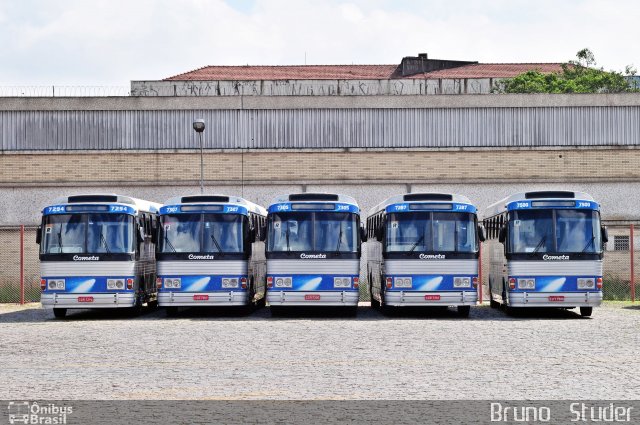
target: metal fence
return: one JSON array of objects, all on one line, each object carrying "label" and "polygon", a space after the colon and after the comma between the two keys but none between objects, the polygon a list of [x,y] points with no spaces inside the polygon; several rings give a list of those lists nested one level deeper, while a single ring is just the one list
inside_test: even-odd
[{"label": "metal fence", "polygon": [[0,303],[15,303],[36,302],[40,301],[40,271],[38,255],[38,246],[35,242],[36,227],[28,226],[0,227]]},{"label": "metal fence", "polygon": [[[38,255],[38,246],[35,242],[36,226],[12,226],[10,227],[0,227],[0,294],[0,303],[13,303],[36,302],[40,301],[40,271]],[[640,228],[632,225],[609,225],[609,241],[606,245],[604,261],[603,291],[605,300],[635,300],[640,297]],[[480,293],[483,301],[488,301],[488,248],[483,244],[481,260],[482,287]],[[368,286],[366,279],[366,249],[363,254],[360,277],[360,301],[369,301]]]}]

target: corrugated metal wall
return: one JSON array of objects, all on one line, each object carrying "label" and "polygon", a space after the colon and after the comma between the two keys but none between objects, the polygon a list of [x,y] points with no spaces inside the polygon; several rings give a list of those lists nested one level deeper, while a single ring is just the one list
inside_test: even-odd
[{"label": "corrugated metal wall", "polygon": [[636,145],[640,144],[640,106],[625,107],[483,108],[437,109],[329,109],[241,110],[95,111],[0,111],[1,149],[5,151],[28,150],[179,149],[200,147],[192,126],[194,118],[204,118],[207,126],[204,136],[205,148],[405,148],[428,147],[514,147]]}]

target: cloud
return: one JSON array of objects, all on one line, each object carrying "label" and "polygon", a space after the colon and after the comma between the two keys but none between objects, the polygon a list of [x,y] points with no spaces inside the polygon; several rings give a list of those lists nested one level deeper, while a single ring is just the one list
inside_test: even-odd
[{"label": "cloud", "polygon": [[128,85],[130,80],[159,79],[208,65],[225,64],[302,64],[307,59],[308,64],[398,63],[403,56],[426,52],[432,57],[490,62],[549,62],[570,60],[580,48],[590,47],[601,65],[608,69],[622,70],[629,63],[640,64],[639,51],[633,44],[640,10],[633,1],[608,2],[599,0],[576,0],[561,2],[542,0],[535,2],[498,0],[479,2],[452,0],[421,1],[405,0],[298,1],[286,0],[225,1],[221,0],[138,0],[133,2],[121,0],[61,0],[55,1],[32,0],[17,2],[3,2],[0,6],[0,62],[0,85],[45,84],[91,85]]}]

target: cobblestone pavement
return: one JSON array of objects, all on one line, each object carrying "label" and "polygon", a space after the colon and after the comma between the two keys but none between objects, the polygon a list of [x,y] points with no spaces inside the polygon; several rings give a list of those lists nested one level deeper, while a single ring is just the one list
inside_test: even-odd
[{"label": "cobblestone pavement", "polygon": [[539,310],[514,317],[484,306],[473,308],[469,319],[459,319],[453,311],[411,311],[387,317],[363,305],[355,318],[329,311],[272,318],[267,308],[249,313],[185,310],[176,318],[167,318],[163,309],[153,310],[134,318],[118,312],[74,311],[63,321],[53,319],[52,312],[33,305],[26,307],[0,305],[0,399],[455,399],[640,399],[640,355],[640,307],[605,306],[595,310],[592,319],[581,318],[575,311]]}]

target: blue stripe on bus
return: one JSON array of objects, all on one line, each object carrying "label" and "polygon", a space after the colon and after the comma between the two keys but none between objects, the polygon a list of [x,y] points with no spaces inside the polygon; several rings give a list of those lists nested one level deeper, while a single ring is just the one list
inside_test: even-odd
[{"label": "blue stripe on bus", "polygon": [[[556,209],[578,209],[599,210],[599,205],[597,202],[585,200],[569,200],[564,199],[556,201],[550,200],[526,200],[510,202],[507,206],[507,211],[518,210],[524,210],[547,209],[551,208]],[[545,206],[533,206],[532,202],[538,202],[545,203]],[[562,204],[570,202],[575,204],[568,206]],[[556,205],[553,205],[555,201]]]},{"label": "blue stripe on bus", "polygon": [[[327,290],[336,291],[358,291],[358,288],[353,288],[353,279],[360,276],[357,274],[338,274],[340,275],[310,274],[299,275],[291,274],[268,274],[267,276],[273,278],[273,287],[266,290],[270,291],[329,291]],[[334,277],[351,278],[351,287],[334,287]],[[292,287],[276,287],[276,278],[292,277]]]},{"label": "blue stripe on bus", "polygon": [[[242,289],[240,279],[242,278],[246,278],[248,282],[249,275],[187,275],[166,274],[157,276],[162,279],[162,288],[159,289],[159,292],[199,292],[222,291],[228,292],[231,291],[239,291],[246,292],[248,288]],[[173,279],[177,278],[181,279],[181,288],[164,288],[164,278],[169,278]],[[238,288],[223,288],[222,283],[223,277],[224,279],[231,278],[238,279]]]},{"label": "blue stripe on bus", "polygon": [[[93,205],[75,204],[73,205],[57,205],[45,207],[43,211],[43,215],[70,214],[75,213],[79,214],[88,213],[107,213],[136,215],[137,211],[135,208],[123,205],[107,205],[103,204]],[[67,207],[82,207],[82,211],[67,211]],[[110,207],[107,211],[102,209],[106,206]],[[95,206],[95,210],[91,208]]]},{"label": "blue stripe on bus", "polygon": [[440,209],[436,208],[432,209],[422,209],[414,210],[410,209],[410,204],[415,204],[419,205],[424,203],[400,203],[388,205],[385,209],[387,213],[410,212],[424,211],[447,212],[457,212],[476,213],[477,211],[476,207],[470,204],[457,203],[435,202],[426,202],[429,203],[445,205],[452,205],[452,209]]},{"label": "blue stripe on bus", "polygon": [[[412,278],[412,286],[409,288],[395,286],[395,280],[393,280],[393,286],[391,290],[400,290],[409,292],[414,291],[418,291],[422,292],[427,291],[477,291],[473,286],[472,278],[478,275],[453,274],[451,275],[422,275],[400,274],[396,274],[394,275],[385,275],[385,278]],[[470,287],[454,287],[454,277],[470,278]],[[385,280],[382,285],[386,284]]]},{"label": "blue stripe on bus", "polygon": [[356,214],[360,212],[358,207],[356,205],[336,202],[309,202],[308,205],[315,204],[320,204],[324,205],[329,204],[334,204],[335,208],[331,210],[321,208],[315,209],[293,210],[291,206],[293,204],[301,204],[303,203],[308,204],[305,202],[294,202],[290,203],[282,203],[272,204],[268,209],[269,213],[285,212],[298,211],[302,212],[307,211],[343,212],[356,213]]},{"label": "blue stripe on bus", "polygon": [[[159,215],[172,214],[177,214],[184,213],[182,214],[200,213],[223,214],[233,214],[248,215],[248,209],[242,206],[236,205],[223,205],[223,209],[219,211],[208,210],[207,207],[212,205],[198,205],[190,204],[186,205],[173,205],[160,207]],[[191,210],[187,211],[181,211],[181,206],[189,206]],[[202,207],[202,210],[198,210],[197,207]]]},{"label": "blue stripe on bus", "polygon": [[[578,289],[577,284],[577,278],[591,278],[595,281],[599,276],[588,275],[580,276],[542,276],[520,275],[518,276],[508,276],[516,279],[516,289],[509,289],[509,292],[541,292],[545,293],[550,292],[570,292],[574,291],[581,292],[601,292],[601,289],[591,288],[593,289]],[[535,279],[535,289],[517,289],[517,279]]]},{"label": "blue stripe on bus", "polygon": [[[135,279],[135,276],[121,276],[116,275],[112,276],[98,276],[94,277],[86,276],[79,277],[59,276],[45,276],[41,277],[47,281],[45,292],[76,293],[111,293],[132,291],[134,290],[127,290],[126,285],[127,279]],[[107,290],[107,279],[122,279],[124,283],[124,287],[121,289]],[[65,290],[57,289],[53,290],[48,288],[48,281],[53,279],[54,280],[65,280]]]}]

